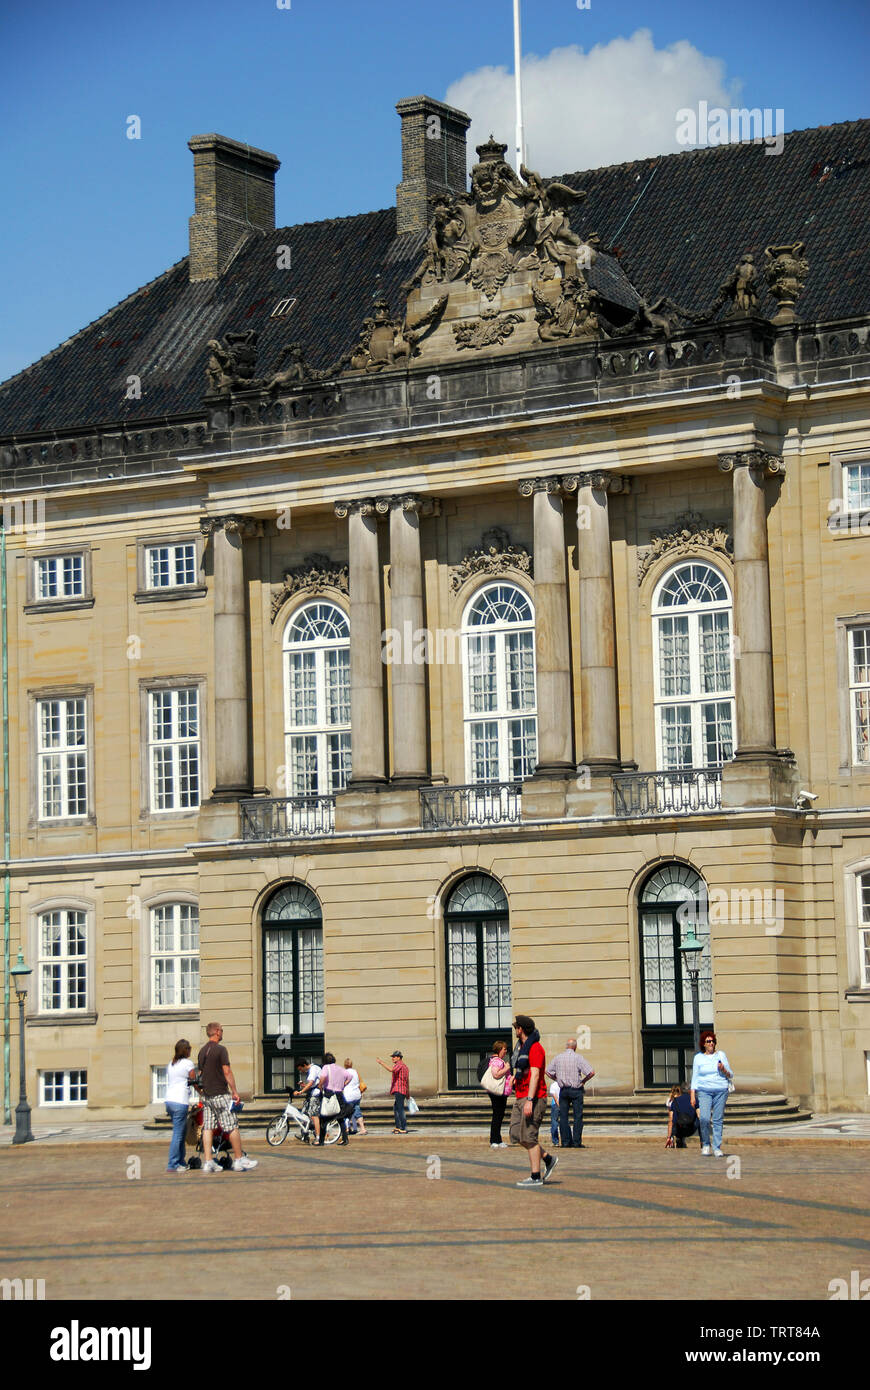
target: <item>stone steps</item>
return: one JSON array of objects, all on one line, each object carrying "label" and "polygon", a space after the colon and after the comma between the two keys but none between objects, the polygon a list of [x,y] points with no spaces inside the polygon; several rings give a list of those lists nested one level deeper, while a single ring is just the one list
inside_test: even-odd
[{"label": "stone steps", "polygon": [[[590,1096],[584,1104],[584,1126],[665,1125],[667,1119],[665,1111],[666,1092],[640,1092],[630,1096]],[[442,1094],[429,1097],[419,1096],[420,1111],[411,1121],[414,1128],[489,1125],[491,1109],[487,1096],[472,1094]],[[812,1112],[805,1110],[782,1095],[735,1095],[729,1098],[727,1112],[728,1124],[773,1125],[804,1122],[812,1119]],[[281,1096],[258,1095],[246,1103],[240,1118],[240,1128],[248,1130],[262,1127],[283,1108],[285,1101]],[[393,1125],[393,1106],[390,1098],[379,1096],[364,1101],[364,1115],[367,1128],[392,1130]],[[147,1130],[169,1129],[169,1117],[158,1117],[144,1125]]]}]

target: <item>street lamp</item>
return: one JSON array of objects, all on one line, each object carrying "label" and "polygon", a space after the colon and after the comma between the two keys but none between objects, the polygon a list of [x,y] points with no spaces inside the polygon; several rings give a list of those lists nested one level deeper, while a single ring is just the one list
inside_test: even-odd
[{"label": "street lamp", "polygon": [[692,1002],[694,1051],[696,1055],[700,1050],[699,993],[698,989],[699,969],[699,958],[704,946],[703,942],[696,936],[694,926],[691,925],[685,940],[679,945],[679,950],[684,961],[690,982]]},{"label": "street lamp", "polygon": [[19,1102],[16,1108],[16,1130],[12,1142],[18,1144],[29,1142],[34,1139],[30,1124],[31,1108],[27,1102],[26,1093],[25,1036],[24,1006],[27,994],[28,979],[33,971],[23,963],[22,950],[19,951],[17,964],[10,970],[19,1005]]}]

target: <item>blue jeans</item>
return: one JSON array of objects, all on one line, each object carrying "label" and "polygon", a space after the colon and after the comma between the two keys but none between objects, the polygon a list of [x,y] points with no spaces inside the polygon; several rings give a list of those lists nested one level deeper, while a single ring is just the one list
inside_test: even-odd
[{"label": "blue jeans", "polygon": [[728,1094],[726,1089],[714,1091],[697,1089],[695,1094],[698,1102],[702,1146],[710,1146],[711,1110],[712,1114],[713,1148],[721,1148],[724,1110]]},{"label": "blue jeans", "polygon": [[551,1121],[550,1125],[551,1141],[554,1146],[559,1144],[559,1109],[555,1101],[551,1096]]},{"label": "blue jeans", "polygon": [[[559,1117],[560,1138],[562,1146],[579,1146],[582,1142],[584,1087],[575,1087],[563,1086],[560,1088]],[[569,1124],[569,1106],[573,1103],[574,1110],[573,1135]]]},{"label": "blue jeans", "polygon": [[176,1102],[165,1102],[165,1108],[172,1122],[172,1136],[168,1160],[167,1171],[171,1171],[185,1163],[185,1137],[188,1115],[188,1105]]},{"label": "blue jeans", "polygon": [[394,1107],[395,1127],[399,1130],[403,1131],[407,1129],[407,1123],[405,1115],[405,1096],[398,1092],[394,1092]]}]

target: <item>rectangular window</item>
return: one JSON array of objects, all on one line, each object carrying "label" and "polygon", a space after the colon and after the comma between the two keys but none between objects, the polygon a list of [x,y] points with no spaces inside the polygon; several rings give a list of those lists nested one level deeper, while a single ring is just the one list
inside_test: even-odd
[{"label": "rectangular window", "polygon": [[511,777],[515,779],[524,779],[532,776],[537,762],[536,735],[536,718],[526,718],[519,720],[510,720],[509,727],[511,770]]},{"label": "rectangular window", "polygon": [[152,1007],[199,1007],[199,927],[198,908],[191,904],[175,903],[158,906],[151,910],[152,994]]},{"label": "rectangular window", "polygon": [[199,716],[197,687],[149,691],[149,736],[150,802],[152,811],[173,811],[194,808],[199,805]]},{"label": "rectangular window", "polygon": [[857,878],[858,899],[858,920],[860,983],[861,988],[870,988],[870,873],[864,873]]},{"label": "rectangular window", "polygon": [[84,596],[84,555],[71,555],[40,557],[34,561],[35,569],[35,598],[40,601]]},{"label": "rectangular window", "polygon": [[508,708],[512,710],[526,710],[535,708],[535,675],[534,634],[531,630],[521,632],[508,632],[505,639],[508,693]]},{"label": "rectangular window", "polygon": [[86,915],[83,911],[62,909],[40,914],[39,921],[39,1011],[64,1011],[85,1010],[87,1006],[87,960]]},{"label": "rectangular window", "polygon": [[718,611],[699,614],[699,627],[702,688],[704,695],[731,691],[731,658],[730,611]]},{"label": "rectangular window", "polygon": [[349,648],[345,647],[324,651],[327,720],[330,725],[350,724],[350,687]]},{"label": "rectangular window", "polygon": [[857,512],[862,513],[870,511],[870,462],[843,464],[843,482],[844,504],[846,512]]},{"label": "rectangular window", "polygon": [[495,634],[473,634],[468,637],[467,655],[469,675],[470,708],[472,713],[483,713],[497,709],[497,686],[496,641]]},{"label": "rectangular window", "polygon": [[713,703],[703,703],[702,708],[702,717],[705,757],[704,766],[716,766],[726,761],[730,761],[733,755],[732,704],[730,700]]},{"label": "rectangular window", "polygon": [[44,1071],[39,1073],[39,1106],[64,1105],[78,1105],[87,1103],[87,1070],[81,1069],[62,1071]]},{"label": "rectangular window", "polygon": [[470,724],[470,755],[471,781],[476,784],[499,781],[499,766],[498,725],[496,721],[476,721]]},{"label": "rectangular window", "polygon": [[449,1024],[450,1029],[475,1029],[479,1027],[479,1011],[477,957],[477,932],[474,923],[456,923],[449,926],[448,958]]},{"label": "rectangular window", "polygon": [[664,617],[659,620],[660,680],[661,693],[663,697],[691,694],[689,631],[688,616]]},{"label": "rectangular window", "polygon": [[194,585],[196,581],[196,542],[184,542],[180,543],[146,547],[145,556],[146,589],[173,588]]},{"label": "rectangular window", "polygon": [[850,683],[849,698],[852,739],[852,757],[855,765],[865,765],[870,763],[870,626],[850,628],[849,633],[849,661]]},{"label": "rectangular window", "polygon": [[687,705],[661,707],[661,737],[665,770],[692,767],[692,742],[691,707]]},{"label": "rectangular window", "polygon": [[37,748],[39,803],[39,818],[45,820],[83,816],[87,814],[87,774],[86,699],[81,698],[38,700],[37,705]]},{"label": "rectangular window", "polygon": [[165,1101],[166,1096],[167,1066],[151,1066],[151,1097],[152,1103],[160,1103]]}]

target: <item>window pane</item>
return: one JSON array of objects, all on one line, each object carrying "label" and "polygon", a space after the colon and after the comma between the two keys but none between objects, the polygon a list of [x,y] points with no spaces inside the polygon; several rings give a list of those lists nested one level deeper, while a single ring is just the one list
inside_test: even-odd
[{"label": "window pane", "polygon": [[844,487],[847,510],[864,512],[870,509],[870,463],[847,464],[844,468]]},{"label": "window pane", "polygon": [[511,778],[520,779],[530,777],[534,771],[537,762],[536,739],[536,721],[533,717],[521,720],[512,720],[509,724]]},{"label": "window pane", "polygon": [[704,747],[704,766],[717,765],[729,760],[733,757],[732,706],[730,701],[707,703],[702,706],[702,712]]},{"label": "window pane", "polygon": [[671,696],[691,693],[689,643],[689,617],[681,616],[659,619],[660,684],[662,696]]},{"label": "window pane", "polygon": [[168,547],[152,547],[147,550],[147,587],[152,588],[170,586],[170,552]]},{"label": "window pane", "polygon": [[477,933],[474,924],[450,924],[448,935],[448,970],[449,1028],[454,1029],[475,1029],[479,1027],[479,1006],[477,976]]},{"label": "window pane", "polygon": [[662,707],[661,714],[662,748],[664,769],[668,770],[692,767],[691,714],[691,707],[687,705]]},{"label": "window pane", "polygon": [[497,706],[496,635],[491,633],[470,634],[467,640],[468,684],[469,709],[473,714],[495,710]]},{"label": "window pane", "polygon": [[730,622],[728,612],[720,611],[715,613],[703,613],[699,615],[699,623],[701,658],[701,685],[704,693],[714,693],[728,691],[731,687],[730,648]]},{"label": "window pane", "polygon": [[470,745],[471,774],[470,779],[472,783],[499,781],[498,738],[498,726],[496,721],[473,722],[470,727]]}]

